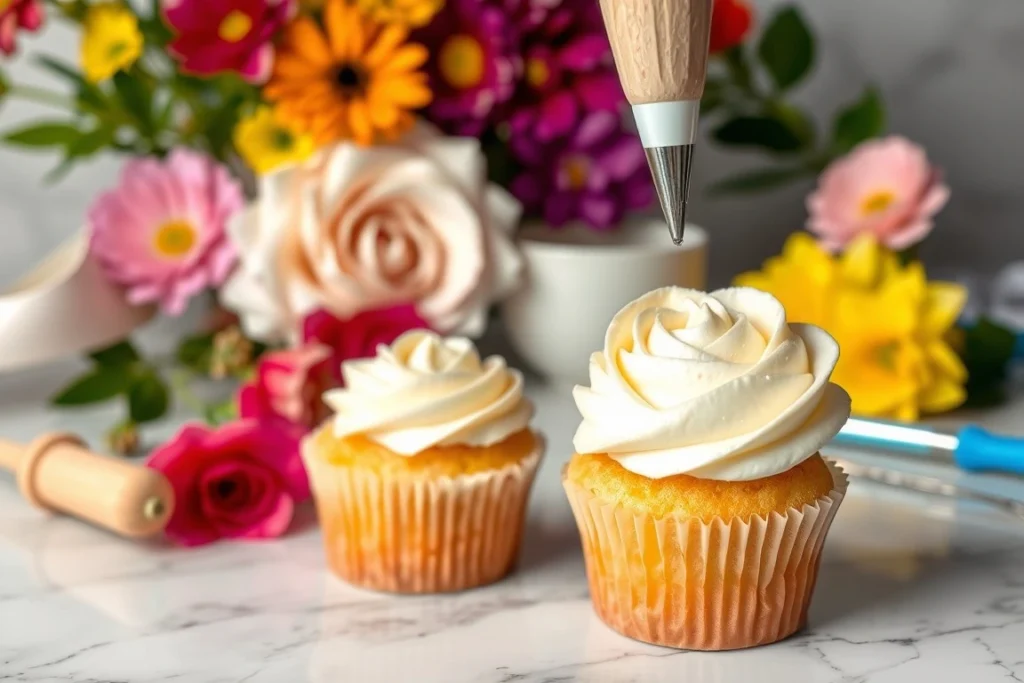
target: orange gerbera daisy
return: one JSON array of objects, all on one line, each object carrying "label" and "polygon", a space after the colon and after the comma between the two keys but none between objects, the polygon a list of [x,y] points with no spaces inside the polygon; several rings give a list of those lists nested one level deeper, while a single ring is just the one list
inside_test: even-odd
[{"label": "orange gerbera daisy", "polygon": [[419,70],[429,57],[425,46],[408,42],[408,29],[397,25],[381,25],[367,18],[345,0],[327,0],[323,14],[323,31],[312,17],[300,16],[286,28],[283,45],[277,54],[272,75],[263,94],[276,104],[276,111],[283,121],[311,135],[319,145],[349,138],[367,146],[379,138],[394,139],[414,123],[410,111],[427,105],[432,100],[426,74]]}]

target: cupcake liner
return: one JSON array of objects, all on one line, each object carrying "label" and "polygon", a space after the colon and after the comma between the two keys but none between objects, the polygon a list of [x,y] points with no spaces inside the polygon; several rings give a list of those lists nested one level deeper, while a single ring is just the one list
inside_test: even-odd
[{"label": "cupcake liner", "polygon": [[771,643],[786,638],[804,626],[817,575],[823,542],[849,483],[841,469],[826,460],[834,481],[834,490],[810,505],[747,520],[717,518],[706,524],[699,519],[668,517],[660,519],[597,500],[590,492],[562,478],[581,535],[591,595],[598,616],[610,627],[628,637],[658,645],[695,650],[727,650]]},{"label": "cupcake liner", "polygon": [[402,593],[428,593],[456,591],[492,583],[509,573],[518,555],[530,489],[544,449],[542,440],[535,451],[519,462],[498,469],[462,476],[431,479],[409,475],[381,475],[374,470],[355,467],[335,466],[310,453],[305,459],[320,518],[328,562],[333,572],[349,583],[370,589]]}]

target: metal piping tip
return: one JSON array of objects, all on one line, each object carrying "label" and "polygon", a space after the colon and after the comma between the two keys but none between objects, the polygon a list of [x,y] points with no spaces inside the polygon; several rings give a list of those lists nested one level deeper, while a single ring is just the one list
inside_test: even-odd
[{"label": "metal piping tip", "polygon": [[646,148],[645,151],[661,207],[665,216],[673,243],[679,246],[683,241],[689,184],[694,145],[684,145]]}]

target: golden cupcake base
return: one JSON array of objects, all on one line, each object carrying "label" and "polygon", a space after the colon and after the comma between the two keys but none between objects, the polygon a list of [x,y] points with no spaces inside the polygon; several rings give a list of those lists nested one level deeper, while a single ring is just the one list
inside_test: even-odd
[{"label": "golden cupcake base", "polygon": [[457,591],[485,585],[503,578],[514,567],[521,543],[530,489],[543,452],[543,442],[538,436],[531,451],[499,468],[449,476],[429,477],[412,472],[381,471],[379,467],[354,464],[338,465],[317,454],[312,442],[306,442],[305,459],[321,522],[328,563],[335,575],[358,587],[398,593],[436,593]]},{"label": "golden cupcake base", "polygon": [[720,650],[744,648],[780,641],[804,627],[825,537],[849,483],[840,469],[829,462],[835,488],[812,503],[759,517],[705,520],[672,515],[659,517],[602,500],[563,476],[563,483],[580,531],[592,601],[599,617],[618,633],[649,643],[681,649]]}]

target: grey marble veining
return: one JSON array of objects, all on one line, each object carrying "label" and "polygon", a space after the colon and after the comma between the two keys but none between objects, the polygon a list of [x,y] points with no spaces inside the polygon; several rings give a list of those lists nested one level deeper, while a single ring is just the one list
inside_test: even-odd
[{"label": "grey marble veining", "polygon": [[[89,681],[147,683],[155,681],[369,683],[413,680],[419,683],[614,683],[666,681],[797,683],[902,683],[906,681],[993,683],[1024,680],[1024,524],[982,507],[895,492],[855,480],[830,535],[807,630],[778,645],[729,653],[680,652],[629,641],[606,628],[594,615],[589,602],[577,534],[557,479],[576,421],[566,392],[536,385],[529,390],[538,405],[538,426],[550,436],[551,448],[536,486],[521,563],[515,574],[492,587],[447,596],[397,597],[353,589],[326,572],[313,512],[305,509],[294,533],[282,541],[258,544],[219,544],[195,550],[128,543],[69,520],[46,518],[23,504],[6,480],[0,480],[0,681]],[[56,419],[55,414],[25,409],[0,416],[0,435],[21,438]],[[1024,493],[1024,484],[970,477],[961,484]],[[63,419],[86,433],[97,424],[94,413]],[[1021,408],[1018,404],[990,414],[993,424],[1007,424]]]}]

